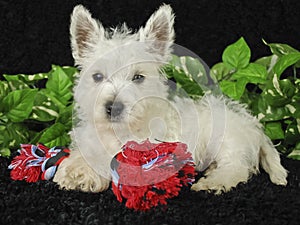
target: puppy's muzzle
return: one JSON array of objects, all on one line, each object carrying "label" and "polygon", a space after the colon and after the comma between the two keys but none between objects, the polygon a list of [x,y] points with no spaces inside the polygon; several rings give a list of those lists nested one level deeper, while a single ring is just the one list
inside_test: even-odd
[{"label": "puppy's muzzle", "polygon": [[109,118],[113,120],[119,120],[120,118],[120,116],[124,110],[125,107],[123,103],[121,102],[116,102],[110,101],[105,104],[106,113],[108,117]]}]

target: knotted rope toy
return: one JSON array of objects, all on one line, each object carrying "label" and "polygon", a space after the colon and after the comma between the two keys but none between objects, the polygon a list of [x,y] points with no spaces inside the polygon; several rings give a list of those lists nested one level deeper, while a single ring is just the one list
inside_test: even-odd
[{"label": "knotted rope toy", "polygon": [[[168,199],[178,195],[182,187],[194,182],[195,168],[191,155],[187,150],[187,145],[179,142],[164,142],[156,144],[151,143],[148,139],[140,144],[134,141],[129,141],[122,147],[122,151],[117,154],[111,161],[112,189],[119,202],[126,201],[125,206],[131,209],[145,211],[158,205],[166,205]],[[60,147],[49,148],[41,144],[34,145],[28,144],[22,144],[19,151],[19,155],[14,158],[9,166],[11,170],[11,178],[14,180],[24,180],[28,182],[36,182],[39,180],[49,180],[54,177],[57,168],[62,161],[69,156],[70,151],[68,148]]]},{"label": "knotted rope toy", "polygon": [[36,182],[39,180],[49,180],[54,177],[56,170],[58,166],[63,160],[69,156],[70,150],[67,148],[61,147],[57,147],[49,148],[41,144],[34,145],[28,144],[21,144],[21,148],[19,151],[18,149],[19,155],[14,158],[8,168],[12,170],[10,174],[13,180],[24,180],[28,182]]},{"label": "knotted rope toy", "polygon": [[177,196],[182,187],[194,182],[195,172],[195,168],[191,154],[187,150],[187,145],[179,142],[169,143],[171,142],[166,142],[155,144],[151,143],[148,139],[140,144],[134,141],[129,141],[123,146],[122,151],[115,156],[111,162],[112,188],[119,202],[125,201],[125,206],[137,210],[145,211],[160,204],[165,206],[167,203],[167,199]]}]

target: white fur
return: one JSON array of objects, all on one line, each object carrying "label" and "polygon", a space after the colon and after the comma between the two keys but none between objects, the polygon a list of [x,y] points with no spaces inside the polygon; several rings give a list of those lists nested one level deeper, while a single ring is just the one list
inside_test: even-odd
[{"label": "white fur", "polygon": [[[93,19],[88,11],[82,6],[75,7],[72,15],[70,31],[73,54],[76,64],[82,69],[74,93],[76,105],[76,115],[79,121],[72,131],[72,151],[69,157],[62,162],[54,178],[61,188],[95,192],[107,189],[110,181],[110,162],[112,158],[128,140],[142,141],[149,137],[152,142],[156,139],[167,141],[179,141],[187,143],[199,171],[207,168],[206,176],[197,181],[191,188],[196,191],[203,190],[210,190],[219,193],[223,191],[228,191],[239,183],[247,181],[251,175],[258,172],[260,161],[262,166],[269,174],[272,182],[279,185],[286,185],[287,171],[281,166],[279,155],[269,139],[263,132],[262,127],[258,120],[252,116],[243,105],[223,97],[205,96],[199,101],[176,97],[172,101],[168,97],[168,88],[165,83],[166,79],[160,72],[160,67],[168,61],[174,39],[174,16],[169,5],[163,5],[153,14],[144,27],[136,33],[132,33],[125,25],[107,32],[100,23]],[[121,102],[124,106],[124,110],[114,118],[108,118],[106,105],[108,101]],[[100,73],[105,76],[101,82],[96,83],[91,76],[96,73]],[[132,81],[132,77],[137,73],[145,76],[144,80],[140,83]]]}]

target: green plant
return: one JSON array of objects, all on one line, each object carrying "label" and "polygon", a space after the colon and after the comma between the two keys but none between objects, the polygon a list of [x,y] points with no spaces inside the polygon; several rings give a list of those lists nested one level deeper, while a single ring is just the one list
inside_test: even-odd
[{"label": "green plant", "polygon": [[[233,99],[241,102],[247,104],[252,113],[259,118],[265,128],[266,133],[274,143],[278,144],[277,149],[291,158],[300,160],[300,79],[296,69],[300,67],[300,52],[288,45],[275,43],[269,44],[264,42],[270,49],[272,54],[268,56],[260,58],[250,63],[251,51],[244,38],[240,39],[226,48],[222,55],[222,62],[216,64],[212,67],[209,75],[205,72],[204,67],[199,65],[201,63],[195,59],[188,57],[178,57],[174,56],[170,64],[165,67],[164,70],[170,78],[175,80],[177,84],[177,92],[181,93],[185,91],[189,96],[196,99],[206,92],[205,87],[209,87],[208,80],[210,79],[218,84],[223,93]],[[208,91],[215,91],[211,89]]]},{"label": "green plant", "polygon": [[[10,150],[14,150],[18,149],[20,144],[25,143],[34,143],[39,142],[49,146],[68,145],[70,141],[68,133],[72,125],[72,106],[73,100],[72,89],[75,75],[78,71],[72,67],[62,67],[53,65],[52,70],[48,73],[40,73],[32,75],[26,75],[22,74],[14,75],[3,75],[5,80],[0,81],[0,156],[10,156]],[[37,85],[46,81],[42,88],[38,88]]]}]

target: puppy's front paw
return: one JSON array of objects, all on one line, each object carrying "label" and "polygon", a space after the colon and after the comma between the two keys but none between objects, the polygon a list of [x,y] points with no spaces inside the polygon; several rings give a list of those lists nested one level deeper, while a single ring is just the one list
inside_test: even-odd
[{"label": "puppy's front paw", "polygon": [[72,163],[72,158],[67,158],[60,164],[56,173],[53,180],[55,182],[63,189],[70,190],[80,190],[86,192],[100,192],[106,190],[109,186],[110,181],[97,174],[96,172],[85,163]]},{"label": "puppy's front paw", "polygon": [[196,191],[202,191],[213,192],[217,195],[222,193],[223,192],[227,191],[224,186],[219,183],[214,182],[209,179],[207,179],[203,177],[203,178],[200,179],[195,183],[191,186],[191,190]]}]

